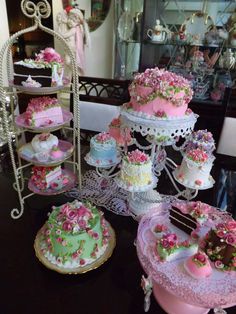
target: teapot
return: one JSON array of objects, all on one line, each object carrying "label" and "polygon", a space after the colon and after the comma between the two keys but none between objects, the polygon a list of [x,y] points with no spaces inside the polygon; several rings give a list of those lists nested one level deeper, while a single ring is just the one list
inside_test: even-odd
[{"label": "teapot", "polygon": [[147,35],[153,42],[162,43],[166,41],[167,37],[170,32],[168,28],[164,27],[160,24],[160,20],[158,18],[156,21],[156,26],[155,24],[154,29],[148,29],[147,31]]}]

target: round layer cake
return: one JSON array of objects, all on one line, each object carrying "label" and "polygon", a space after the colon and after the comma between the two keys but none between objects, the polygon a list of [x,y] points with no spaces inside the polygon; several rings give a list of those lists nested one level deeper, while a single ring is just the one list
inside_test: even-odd
[{"label": "round layer cake", "polygon": [[208,277],[212,274],[212,268],[209,260],[207,255],[206,254],[202,252],[199,252],[197,253],[185,260],[184,265],[185,270],[187,271],[189,275],[196,279],[202,279]]},{"label": "round layer cake", "polygon": [[126,128],[127,129],[124,129],[122,133],[121,128],[121,121],[119,116],[118,118],[114,118],[109,125],[109,134],[116,140],[117,144],[123,146],[126,144],[130,143],[131,139],[131,137],[130,130]]},{"label": "round layer cake", "polygon": [[120,180],[128,187],[144,187],[152,184],[153,179],[152,166],[152,162],[149,156],[146,154],[137,149],[136,150],[128,153],[122,160],[122,162],[120,174]]},{"label": "round layer cake", "polygon": [[108,246],[109,238],[109,232],[107,224],[101,212],[94,206],[87,202],[84,204],[76,200],[74,202],[65,204],[58,207],[54,207],[45,225],[41,234],[40,245],[41,252],[47,259],[51,263],[63,268],[74,268],[91,264],[103,254]]},{"label": "round layer cake", "polygon": [[87,161],[94,164],[95,165],[107,165],[117,163],[118,158],[117,157],[117,148],[115,139],[109,134],[105,132],[102,132],[92,137],[90,143],[90,151],[86,158]]},{"label": "round layer cake", "polygon": [[34,136],[34,137],[31,142],[31,144],[33,148],[36,153],[49,153],[52,149],[53,147],[57,147],[59,142],[57,137],[55,135],[48,133],[44,133]]},{"label": "round layer cake", "polygon": [[199,188],[210,185],[212,180],[210,176],[210,172],[213,166],[214,156],[209,156],[207,153],[200,149],[194,149],[189,151],[185,154],[181,164],[174,172],[176,179],[180,182],[188,186],[192,186],[196,188],[200,187]]},{"label": "round layer cake", "polygon": [[198,148],[203,150],[209,154],[213,152],[215,148],[215,142],[212,133],[207,131],[208,130],[199,130],[197,131],[192,133],[186,141],[184,150],[187,152],[193,149],[198,149]]},{"label": "round layer cake", "polygon": [[191,101],[193,93],[189,81],[174,73],[156,67],[152,69],[146,69],[144,73],[137,73],[129,88],[131,99],[129,103],[124,105],[127,109],[134,113],[148,117],[153,116],[160,118],[180,118],[189,114],[188,109],[188,103]]}]

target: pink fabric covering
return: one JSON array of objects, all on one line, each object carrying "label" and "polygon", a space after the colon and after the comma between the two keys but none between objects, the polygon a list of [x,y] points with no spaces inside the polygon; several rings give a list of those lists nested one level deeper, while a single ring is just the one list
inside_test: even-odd
[{"label": "pink fabric covering", "polygon": [[79,24],[77,27],[76,25],[76,35],[75,33],[76,39],[76,58],[77,64],[82,71],[83,72],[84,72],[85,66],[85,59],[84,48],[83,35],[83,31],[80,26]]}]

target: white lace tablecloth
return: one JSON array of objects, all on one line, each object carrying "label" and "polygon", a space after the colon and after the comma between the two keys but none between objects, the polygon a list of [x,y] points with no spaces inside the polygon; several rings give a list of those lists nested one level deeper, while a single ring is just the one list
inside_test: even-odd
[{"label": "white lace tablecloth", "polygon": [[[187,274],[183,266],[183,260],[181,260],[170,262],[161,262],[159,259],[155,249],[156,239],[151,230],[155,224],[165,223],[170,224],[167,220],[161,222],[160,217],[150,212],[149,214],[144,216],[141,221],[139,226],[137,240],[137,251],[139,259],[146,273],[157,283],[174,295],[186,303],[207,308],[228,307],[236,305],[236,272],[224,272],[217,270],[214,267],[212,276],[201,280],[196,280]],[[218,213],[223,217],[222,213]],[[184,234],[181,230],[180,234]]]}]

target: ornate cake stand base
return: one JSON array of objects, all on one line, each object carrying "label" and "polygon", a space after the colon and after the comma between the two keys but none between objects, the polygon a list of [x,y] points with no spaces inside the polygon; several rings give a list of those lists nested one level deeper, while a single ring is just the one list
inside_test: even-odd
[{"label": "ornate cake stand base", "polygon": [[41,247],[40,242],[42,227],[38,232],[35,239],[34,246],[35,252],[37,257],[42,264],[49,269],[57,272],[63,274],[82,274],[95,269],[99,267],[105,263],[111,256],[115,247],[116,243],[115,233],[113,229],[107,221],[110,236],[109,240],[108,245],[104,253],[97,259],[94,262],[84,266],[79,266],[75,268],[63,268],[56,265],[50,262],[42,253],[40,247]]},{"label": "ornate cake stand base", "polygon": [[205,308],[194,305],[189,304],[182,301],[178,298],[156,283],[154,283],[153,286],[153,293],[157,301],[164,310],[169,314],[182,314],[186,313],[197,314],[206,314],[211,310],[206,308]]}]

